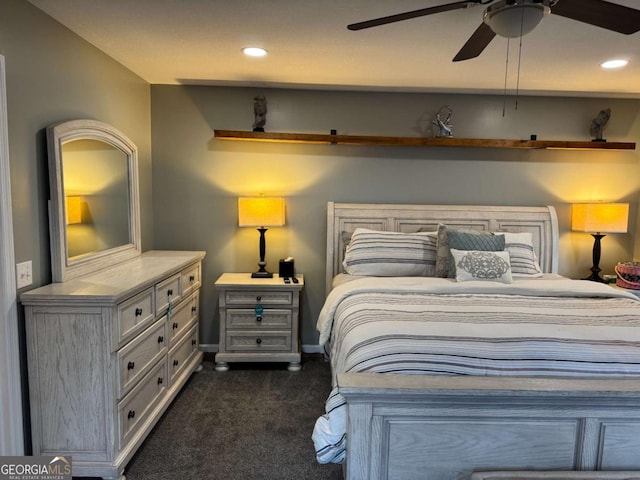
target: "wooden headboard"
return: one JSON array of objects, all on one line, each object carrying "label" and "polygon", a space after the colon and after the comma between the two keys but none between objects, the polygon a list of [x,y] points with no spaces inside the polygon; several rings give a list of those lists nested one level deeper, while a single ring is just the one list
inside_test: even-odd
[{"label": "wooden headboard", "polygon": [[344,248],[343,232],[352,232],[359,227],[383,231],[416,232],[421,228],[436,231],[440,223],[455,228],[472,229],[499,232],[531,232],[533,236],[533,244],[542,270],[546,273],[558,273],[558,244],[559,238],[557,217],[555,207],[473,206],[377,204],[349,204],[328,202],[327,241],[326,293],[330,291],[333,277],[342,271]]}]

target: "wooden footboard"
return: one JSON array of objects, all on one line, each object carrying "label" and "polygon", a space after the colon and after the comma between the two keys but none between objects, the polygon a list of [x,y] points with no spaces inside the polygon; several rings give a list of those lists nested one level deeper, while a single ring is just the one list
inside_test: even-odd
[{"label": "wooden footboard", "polygon": [[418,479],[423,480],[469,480],[473,472],[509,470],[640,470],[640,380],[619,380],[438,376],[347,373],[338,375],[338,386],[348,405],[346,480]]}]

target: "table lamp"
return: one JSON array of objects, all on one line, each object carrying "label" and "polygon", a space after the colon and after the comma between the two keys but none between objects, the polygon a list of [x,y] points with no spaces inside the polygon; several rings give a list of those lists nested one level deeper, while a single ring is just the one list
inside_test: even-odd
[{"label": "table lamp", "polygon": [[600,270],[599,265],[601,253],[601,239],[608,233],[627,233],[629,204],[624,203],[588,203],[586,204],[574,204],[572,207],[572,231],[590,232],[594,238],[593,255],[593,265],[591,268],[592,274],[583,280],[588,280],[606,283],[604,279],[599,275]]},{"label": "table lamp", "polygon": [[260,256],[259,271],[252,273],[252,278],[272,278],[273,274],[267,271],[265,259],[266,247],[265,234],[269,226],[281,226],[285,225],[285,202],[283,197],[268,197],[260,196],[258,197],[238,197],[238,223],[240,227],[259,227],[256,229],[260,232],[259,247]]}]

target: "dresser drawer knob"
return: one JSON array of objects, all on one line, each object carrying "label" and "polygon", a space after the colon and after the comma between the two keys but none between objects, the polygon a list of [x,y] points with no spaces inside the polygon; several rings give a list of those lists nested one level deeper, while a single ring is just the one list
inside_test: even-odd
[{"label": "dresser drawer knob", "polygon": [[167,291],[167,295],[170,296],[174,295],[173,294],[173,289],[168,289]]},{"label": "dresser drawer knob", "polygon": [[161,377],[159,377],[157,381],[158,386],[159,385],[162,385],[163,382],[163,378]]},{"label": "dresser drawer knob", "polygon": [[262,317],[263,316],[260,315],[256,316],[256,320],[257,322],[261,322],[262,321]]},{"label": "dresser drawer knob", "polygon": [[162,336],[158,336],[158,343],[160,344],[164,342],[164,337]]},{"label": "dresser drawer knob", "polygon": [[136,318],[137,316],[141,316],[143,312],[143,309],[138,307],[137,309],[136,307],[135,313]]},{"label": "dresser drawer knob", "polygon": [[193,274],[189,276],[189,281],[192,282],[195,280],[195,276]]},{"label": "dresser drawer knob", "polygon": [[192,313],[196,313],[197,309],[197,307],[196,306],[192,306],[191,311]]},{"label": "dresser drawer knob", "polygon": [[256,299],[257,302],[260,302],[261,300],[261,296],[257,296]]},{"label": "dresser drawer knob", "polygon": [[128,413],[128,419],[133,419],[135,416],[135,411],[131,410]]},{"label": "dresser drawer knob", "polygon": [[129,370],[133,370],[135,367],[135,363],[133,361],[129,361],[131,362],[128,362],[127,369]]},{"label": "dresser drawer knob", "polygon": [[257,344],[261,344],[262,343],[262,339],[261,338],[257,338],[256,341]]},{"label": "dresser drawer knob", "polygon": [[179,328],[179,324],[175,322],[174,322],[172,326],[172,329],[176,330],[175,329]]},{"label": "dresser drawer knob", "polygon": [[173,366],[176,367],[174,366],[178,366],[179,362],[180,361],[176,359],[173,361]]},{"label": "dresser drawer knob", "polygon": [[197,342],[194,338],[191,342],[191,345],[194,346],[198,343]]}]

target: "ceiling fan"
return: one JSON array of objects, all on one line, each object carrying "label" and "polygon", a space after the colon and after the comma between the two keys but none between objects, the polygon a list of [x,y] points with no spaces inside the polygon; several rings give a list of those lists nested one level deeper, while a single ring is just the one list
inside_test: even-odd
[{"label": "ceiling fan", "polygon": [[640,10],[627,7],[602,0],[465,0],[374,19],[348,25],[349,30],[360,30],[428,15],[483,5],[488,5],[483,14],[483,21],[454,58],[454,62],[470,59],[479,56],[496,35],[509,38],[519,37],[533,30],[546,15],[553,14],[557,15],[624,34],[633,34],[640,30]]}]

